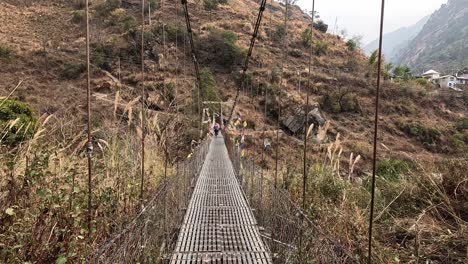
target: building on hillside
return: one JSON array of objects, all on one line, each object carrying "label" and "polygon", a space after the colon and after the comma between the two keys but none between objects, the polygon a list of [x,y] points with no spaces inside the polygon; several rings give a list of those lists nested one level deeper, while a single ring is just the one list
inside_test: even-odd
[{"label": "building on hillside", "polygon": [[468,74],[462,74],[464,75],[457,76],[457,83],[462,85],[467,84],[468,84]]},{"label": "building on hillside", "polygon": [[456,77],[452,75],[446,75],[444,76],[439,76],[441,77],[431,79],[431,82],[441,88],[454,88],[458,82],[457,77]]},{"label": "building on hillside", "polygon": [[440,73],[436,71],[431,69],[431,70],[428,71],[422,74],[421,77],[431,80],[436,79],[440,77]]}]

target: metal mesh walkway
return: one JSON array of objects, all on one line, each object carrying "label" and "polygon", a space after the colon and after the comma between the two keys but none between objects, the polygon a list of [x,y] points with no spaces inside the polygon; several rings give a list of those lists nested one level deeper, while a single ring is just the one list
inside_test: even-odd
[{"label": "metal mesh walkway", "polygon": [[204,163],[181,228],[175,250],[171,260],[171,264],[199,263],[272,263],[270,255],[260,236],[258,226],[253,214],[244,197],[234,173],[233,167],[228,155],[224,140],[220,135],[212,140],[209,151]]}]

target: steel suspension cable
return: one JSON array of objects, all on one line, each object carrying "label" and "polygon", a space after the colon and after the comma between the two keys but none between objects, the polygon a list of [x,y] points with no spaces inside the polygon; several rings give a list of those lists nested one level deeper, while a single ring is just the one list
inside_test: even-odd
[{"label": "steel suspension cable", "polygon": [[145,79],[144,72],[144,31],[145,17],[144,0],[141,0],[141,16],[142,20],[141,31],[141,87],[142,85],[141,91],[141,95],[142,101],[141,106],[142,110],[141,131],[142,134],[141,139],[141,175],[140,198],[140,203],[142,207],[144,203],[144,187],[145,165],[145,146],[146,128],[146,124],[145,99],[146,101],[145,94],[146,92],[144,83]]},{"label": "steel suspension cable", "polygon": [[382,56],[383,33],[384,23],[385,4],[385,0],[382,0],[381,3],[380,31],[379,39],[378,62],[377,83],[376,90],[375,107],[374,128],[373,151],[372,177],[371,201],[369,222],[368,241],[368,264],[372,263],[372,241],[373,221],[375,198],[375,186],[376,174],[377,152],[378,129],[379,111],[379,103],[381,80]]},{"label": "steel suspension cable", "polygon": [[284,22],[285,30],[285,34],[283,42],[283,58],[281,61],[281,74],[280,81],[279,94],[277,100],[278,109],[277,126],[276,136],[275,157],[275,170],[274,187],[277,188],[278,172],[278,166],[279,144],[280,123],[281,115],[281,92],[283,87],[284,73],[284,64],[287,58],[288,40],[288,29],[287,25],[289,12],[289,8],[290,0],[285,0],[286,5],[285,8],[285,18]]},{"label": "steel suspension cable", "polygon": [[91,102],[90,79],[90,41],[89,18],[89,0],[86,0],[86,60],[87,82],[87,155],[88,177],[88,230],[88,238],[91,234],[91,229],[92,207],[92,163],[93,149],[91,129]]},{"label": "steel suspension cable", "polygon": [[302,198],[302,209],[305,213],[306,203],[306,190],[308,174],[307,167],[307,145],[308,121],[309,104],[311,77],[312,58],[313,50],[312,40],[313,40],[314,19],[315,13],[315,0],[312,0],[312,5],[311,32],[308,63],[309,68],[308,71],[308,77],[306,90],[306,98],[304,128],[304,138],[303,161],[303,175]]},{"label": "steel suspension cable", "polygon": [[[304,136],[303,159],[303,175],[302,198],[302,210],[305,215],[306,212],[306,195],[308,174],[307,157],[307,150],[308,128],[308,124],[309,120],[308,118],[309,108],[310,88],[310,84],[312,63],[313,45],[312,46],[314,24],[315,8],[315,0],[312,0],[311,28],[310,42],[308,64],[308,73],[307,86],[305,87],[306,91],[306,103],[304,112],[305,116],[304,123]],[[301,234],[300,235],[299,248],[300,252],[299,257],[302,258],[302,247],[304,232],[303,228],[300,229]],[[304,217],[301,217],[301,221],[303,221]]]},{"label": "steel suspension cable", "polygon": [[240,92],[245,86],[245,76],[248,69],[250,58],[252,54],[256,39],[258,35],[259,28],[261,24],[262,19],[266,4],[266,0],[262,0],[256,22],[253,34],[251,40],[248,52],[244,60],[242,73],[241,75],[242,85],[237,88],[236,94],[235,98],[234,103],[231,109],[227,124],[229,124],[231,120],[236,106],[239,98]]},{"label": "steel suspension cable", "polygon": [[[179,59],[178,40],[179,42],[178,35],[178,30],[176,30],[175,39],[175,52],[176,68],[176,72],[178,73],[180,69]],[[178,79],[175,79],[175,97],[173,101],[174,101],[175,107],[176,112],[178,113],[179,108],[178,107],[177,96],[178,98],[178,88],[179,84]],[[176,24],[176,28],[179,28],[179,18],[178,20],[179,13],[177,8],[175,8],[174,21],[175,26]]]},{"label": "steel suspension cable", "polygon": [[190,20],[190,15],[188,9],[188,5],[187,0],[181,0],[181,5],[182,3],[186,23],[188,38],[189,36],[190,49],[191,55],[194,65],[195,72],[197,80],[198,98],[198,105],[199,125],[200,131],[201,133],[202,117],[200,100],[201,92],[201,82],[199,66],[195,51],[195,47],[193,39],[193,34],[191,25]]}]

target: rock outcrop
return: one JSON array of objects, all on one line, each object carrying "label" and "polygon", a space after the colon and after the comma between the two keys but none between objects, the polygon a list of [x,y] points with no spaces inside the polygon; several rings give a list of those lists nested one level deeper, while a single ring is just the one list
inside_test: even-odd
[{"label": "rock outcrop", "polygon": [[[289,130],[293,134],[298,134],[303,132],[304,130],[305,119],[306,115],[305,115],[303,106],[295,109],[295,111],[288,113],[284,117],[281,122],[283,126]],[[310,107],[311,111],[309,111],[308,116],[308,122],[307,127],[312,124],[316,127],[323,126],[326,121],[319,109],[318,103],[313,103]]]}]

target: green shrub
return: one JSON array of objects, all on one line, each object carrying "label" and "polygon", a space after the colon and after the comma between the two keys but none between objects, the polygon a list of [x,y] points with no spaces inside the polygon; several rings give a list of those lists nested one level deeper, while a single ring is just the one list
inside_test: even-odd
[{"label": "green shrub", "polygon": [[455,150],[456,151],[462,151],[467,152],[468,150],[468,133],[465,131],[468,130],[468,118],[465,117],[457,121],[454,125],[455,131],[451,131],[451,138],[449,139],[450,143],[450,144]]},{"label": "green shrub", "polygon": [[203,100],[208,101],[219,101],[219,97],[218,94],[216,90],[216,82],[213,75],[209,69],[205,68],[203,69],[202,69],[200,73],[201,85],[201,93]]},{"label": "green shrub", "polygon": [[463,90],[463,100],[466,106],[467,104],[468,106],[468,84],[465,84]]},{"label": "green shrub", "polygon": [[273,68],[271,72],[271,82],[274,83],[279,83],[281,79],[281,73],[280,69],[277,68]]},{"label": "green shrub", "polygon": [[277,86],[272,86],[270,90],[269,88],[268,94],[267,101],[266,100],[267,116],[268,116],[276,120],[277,119],[279,115],[279,111],[278,104],[274,96],[277,92],[278,88]]},{"label": "green shrub", "polygon": [[118,8],[116,9],[111,11],[109,15],[109,19],[108,21],[109,25],[114,26],[120,24],[128,14],[126,10],[122,8]]},{"label": "green shrub", "polygon": [[95,11],[98,16],[102,17],[106,17],[110,16],[112,12],[116,9],[121,7],[121,0],[108,0],[99,4],[95,7]]},{"label": "green shrub", "polygon": [[383,104],[382,111],[387,114],[390,114],[395,113],[401,116],[408,116],[415,115],[418,111],[416,106],[413,101],[409,101],[402,99],[394,101],[384,101]]},{"label": "green shrub", "polygon": [[302,44],[306,47],[310,47],[310,46],[312,42],[312,32],[310,28],[306,28],[301,34],[301,36]]},{"label": "green shrub", "polygon": [[415,138],[420,142],[424,144],[430,145],[434,145],[439,143],[440,141],[441,133],[438,129],[434,128],[424,127],[421,123],[417,122],[407,123],[399,121],[397,124],[401,130],[411,137]]},{"label": "green shrub", "polygon": [[274,39],[277,41],[282,41],[283,39],[286,35],[286,29],[284,25],[282,24],[278,25],[277,24],[274,34]]},{"label": "green shrub", "polygon": [[120,56],[126,56],[122,53],[128,48],[129,44],[126,38],[124,37],[126,36],[118,35],[117,34],[112,36],[107,40],[106,45],[108,47],[112,50],[113,54],[113,58]]},{"label": "green shrub", "polygon": [[382,91],[382,98],[390,100],[402,100],[407,102],[410,101],[416,102],[421,100],[427,94],[427,90],[420,86],[412,84],[408,82],[400,82],[393,84],[389,84],[387,88]]},{"label": "green shrub", "polygon": [[[200,89],[200,102],[207,101],[220,101],[218,93],[216,89],[216,82],[214,77],[212,73],[208,68],[203,68],[200,73],[201,84]],[[198,100],[199,92],[194,88],[192,96],[194,108],[198,113]],[[209,108],[213,111],[219,111],[219,106],[215,105],[210,105]]]},{"label": "green shrub", "polygon": [[73,0],[73,3],[72,4],[75,9],[84,9],[86,5],[86,0]]},{"label": "green shrub", "polygon": [[175,90],[175,83],[173,82],[169,82],[164,85],[164,95],[166,99],[168,102],[172,102],[175,98],[176,93]]},{"label": "green shrub", "polygon": [[219,4],[220,3],[216,0],[203,0],[203,7],[204,7],[206,11],[207,10],[211,11],[212,10],[217,9],[217,8]]},{"label": "green shrub", "polygon": [[169,41],[174,42],[182,43],[184,39],[184,38],[187,34],[187,29],[186,31],[185,25],[181,24],[173,23],[175,22],[170,22],[165,26],[166,36]]},{"label": "green shrub", "polygon": [[151,11],[157,10],[160,6],[159,7],[156,0],[146,0],[145,3],[145,13],[148,14],[149,10],[150,5],[151,7]]},{"label": "green shrub", "polygon": [[71,22],[77,24],[84,24],[86,21],[85,12],[82,10],[77,10],[72,12],[72,17]]},{"label": "green shrub", "polygon": [[12,49],[8,46],[2,43],[0,43],[0,59],[6,61],[10,61],[13,57],[13,53]]},{"label": "green shrub", "polygon": [[225,68],[231,69],[232,66],[242,61],[243,55],[243,50],[236,45],[237,37],[235,33],[231,31],[227,30],[221,30],[213,28],[209,28],[209,34],[207,38],[199,42],[200,47],[198,48],[204,51],[204,55],[203,59],[205,63],[212,64],[216,64]]},{"label": "green shrub", "polygon": [[211,15],[211,11],[217,9],[219,5],[223,5],[228,3],[228,0],[205,0],[203,1],[203,5],[205,9],[205,10],[210,11],[210,17]]},{"label": "green shrub", "polygon": [[326,94],[324,95],[323,95],[320,101],[321,108],[328,112],[330,112],[335,113],[340,112],[339,106],[337,102],[332,94]]},{"label": "green shrub", "polygon": [[302,51],[298,49],[292,49],[290,50],[289,51],[289,55],[293,57],[298,58],[302,57],[303,55]]},{"label": "green shrub", "polygon": [[393,76],[397,79],[408,80],[412,77],[411,70],[408,66],[402,66],[398,65],[393,68]]},{"label": "green shrub", "polygon": [[468,130],[468,118],[464,117],[466,118],[463,118],[456,122],[455,126],[457,130],[461,131],[466,130]]},{"label": "green shrub", "polygon": [[213,28],[211,28],[210,32],[213,33],[218,34],[226,41],[230,43],[236,43],[237,39],[238,39],[236,33],[232,32],[234,31],[226,30],[217,30]]},{"label": "green shrub", "polygon": [[468,151],[468,134],[456,133],[452,135],[452,136],[450,139],[450,144],[456,152],[464,152]]},{"label": "green shrub", "polygon": [[314,22],[314,28],[315,28],[324,33],[326,33],[328,29],[328,25],[323,22],[322,20],[318,20],[315,24]]},{"label": "green shrub", "polygon": [[122,26],[125,32],[135,29],[138,25],[138,23],[134,17],[129,15],[122,20]]},{"label": "green shrub", "polygon": [[342,179],[338,179],[331,175],[323,175],[324,173],[323,171],[321,175],[322,176],[314,177],[313,184],[317,189],[321,197],[326,201],[334,203],[338,203],[342,198],[343,194],[346,190],[346,183]]},{"label": "green shrub", "polygon": [[139,24],[135,18],[135,17],[129,14],[128,13],[125,9],[121,8],[116,8],[110,12],[109,17],[107,21],[110,26],[113,26],[118,28],[120,32],[124,33],[135,29],[139,26]]},{"label": "green shrub", "polygon": [[112,70],[109,61],[108,57],[109,58],[113,56],[113,51],[112,47],[99,43],[92,43],[91,46],[91,63],[99,67],[100,68],[108,71]]},{"label": "green shrub", "polygon": [[331,94],[327,94],[322,97],[320,104],[325,111],[332,113],[357,112],[361,111],[360,110],[359,103],[356,96],[351,94],[345,95],[342,97],[337,93],[333,93]]},{"label": "green shrub", "polygon": [[61,76],[62,78],[69,79],[76,79],[86,70],[86,66],[83,64],[65,63],[64,68],[62,71]]},{"label": "green shrub", "polygon": [[308,196],[316,200],[317,203],[324,204],[338,204],[342,202],[343,198],[343,194],[347,192],[349,188],[353,187],[349,183],[345,181],[340,177],[336,177],[328,167],[322,167],[322,164],[316,163],[312,163],[309,168],[309,175],[315,175],[308,180],[308,185],[307,187],[309,195]]},{"label": "green shrub", "polygon": [[[127,37],[127,42],[130,44],[126,47],[126,51],[129,56],[133,57],[134,60],[139,63],[141,60],[141,30],[137,29],[133,29],[128,32]],[[145,46],[144,45],[145,51],[149,51],[151,53],[153,45],[157,40],[156,41],[157,34],[156,34],[151,30],[147,30],[142,34],[144,34]]]},{"label": "green shrub", "polygon": [[32,137],[36,131],[37,125],[37,118],[35,114],[29,105],[23,102],[11,99],[6,99],[0,98],[0,130],[2,134],[0,134],[0,142],[5,143],[9,145],[16,145]]},{"label": "green shrub", "polygon": [[346,90],[329,93],[322,96],[320,103],[321,107],[326,111],[331,113],[352,112],[360,112],[361,110],[358,100],[356,95]]},{"label": "green shrub", "polygon": [[[136,42],[141,42],[141,29],[133,29],[128,32],[129,37],[130,37]],[[149,30],[145,30],[145,32],[143,32],[143,36],[146,42],[150,42],[153,41],[156,35],[153,31]],[[138,45],[140,45],[139,43]]]},{"label": "green shrub", "polygon": [[210,19],[211,21],[211,18],[212,10],[216,10],[217,9],[219,4],[218,0],[203,0],[203,6],[205,10],[209,11]]},{"label": "green shrub", "polygon": [[418,85],[425,86],[428,84],[428,80],[424,78],[416,78],[415,81]]},{"label": "green shrub", "polygon": [[241,85],[245,85],[245,87],[249,87],[249,86],[252,82],[253,81],[253,77],[252,73],[248,72],[246,72],[245,75],[242,75],[242,74],[237,78],[238,80],[238,85],[243,86]]},{"label": "green shrub", "polygon": [[341,110],[341,112],[360,112],[360,108],[361,109],[356,95],[352,94],[348,94],[344,96],[343,97],[340,104]]},{"label": "green shrub", "polygon": [[349,39],[346,43],[346,45],[349,51],[355,51],[357,47],[357,43],[352,39]]},{"label": "green shrub", "polygon": [[317,41],[315,44],[315,53],[317,56],[326,55],[328,50],[328,43],[320,41]]},{"label": "green shrub", "polygon": [[376,174],[388,180],[395,180],[399,179],[402,174],[407,173],[410,169],[410,165],[405,161],[397,159],[390,158],[379,162],[377,165]]}]

